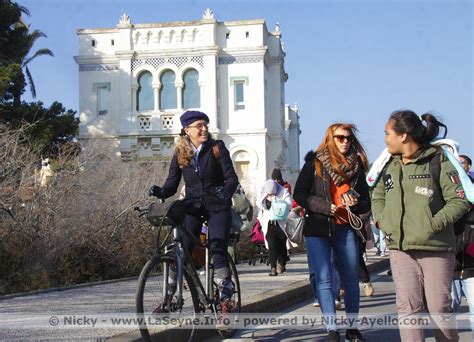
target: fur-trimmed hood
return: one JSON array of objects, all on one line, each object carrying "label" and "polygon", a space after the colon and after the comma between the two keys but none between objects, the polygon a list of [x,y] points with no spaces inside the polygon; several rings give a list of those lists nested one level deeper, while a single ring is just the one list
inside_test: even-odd
[{"label": "fur-trimmed hood", "polygon": [[316,152],[315,152],[312,150],[311,150],[305,155],[304,160],[306,162],[313,160],[316,156]]}]

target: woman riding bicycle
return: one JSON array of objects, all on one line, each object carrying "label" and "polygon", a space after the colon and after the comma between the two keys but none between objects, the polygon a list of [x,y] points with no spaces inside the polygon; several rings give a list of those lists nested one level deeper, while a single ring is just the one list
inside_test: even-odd
[{"label": "woman riding bicycle", "polygon": [[[165,184],[161,187],[154,185],[150,189],[148,194],[164,199],[172,196],[176,193],[182,177],[186,187],[186,197],[195,199],[187,211],[185,218],[186,228],[198,238],[204,221],[208,221],[210,248],[213,259],[216,279],[219,286],[222,311],[230,311],[230,301],[233,291],[227,251],[231,225],[231,198],[238,184],[238,179],[233,167],[229,152],[222,140],[213,140],[208,130],[209,118],[205,113],[197,111],[186,111],[180,118],[182,128],[169,169],[169,173]],[[184,248],[191,252],[193,245],[192,241],[185,235],[183,239]]]}]

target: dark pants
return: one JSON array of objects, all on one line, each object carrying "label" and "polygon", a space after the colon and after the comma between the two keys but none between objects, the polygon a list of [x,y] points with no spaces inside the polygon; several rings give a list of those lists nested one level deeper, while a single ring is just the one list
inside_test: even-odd
[{"label": "dark pants", "polygon": [[286,266],[287,254],[286,242],[287,238],[283,230],[279,227],[277,223],[273,223],[270,221],[268,226],[268,230],[265,238],[266,238],[268,244],[269,250],[269,258],[270,264],[272,268],[276,268],[277,260],[281,266]]},{"label": "dark pants", "polygon": [[[229,261],[227,255],[228,242],[230,233],[231,219],[230,209],[231,208],[219,211],[208,211],[203,208],[199,210],[186,214],[185,221],[186,227],[194,236],[198,237],[201,231],[204,222],[207,218],[208,226],[208,230],[210,245],[210,249],[212,256],[217,278],[222,279],[230,277]],[[193,244],[190,238],[185,235],[183,239],[183,245],[189,252],[193,249]]]},{"label": "dark pants", "polygon": [[359,280],[363,283],[367,283],[370,282],[370,275],[365,262],[363,255],[366,249],[366,243],[365,243],[360,240],[359,241],[359,268],[358,272],[359,276]]}]

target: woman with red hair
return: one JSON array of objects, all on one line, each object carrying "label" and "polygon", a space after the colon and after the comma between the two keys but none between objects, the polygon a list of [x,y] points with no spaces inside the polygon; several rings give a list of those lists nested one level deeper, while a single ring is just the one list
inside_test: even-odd
[{"label": "woman with red hair", "polygon": [[[338,270],[345,289],[345,303],[347,315],[356,318],[359,311],[359,243],[356,230],[349,225],[349,217],[352,213],[357,215],[367,213],[370,209],[370,199],[368,186],[365,180],[365,175],[368,165],[366,153],[356,137],[356,128],[353,124],[338,123],[330,126],[327,130],[323,141],[316,151],[308,153],[305,158],[305,163],[297,180],[294,191],[294,199],[306,210],[306,217],[304,231],[306,242],[310,273],[315,273],[315,291],[320,302],[322,312],[326,319],[328,334],[327,341],[339,341],[339,335],[335,321],[335,301],[337,294],[332,285],[331,251],[333,250]],[[352,327],[346,330],[345,337],[346,341],[365,341],[358,330]]]}]

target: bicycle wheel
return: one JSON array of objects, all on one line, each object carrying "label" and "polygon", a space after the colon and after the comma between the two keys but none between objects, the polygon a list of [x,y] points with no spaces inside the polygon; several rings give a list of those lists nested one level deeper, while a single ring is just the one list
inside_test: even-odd
[{"label": "bicycle wheel", "polygon": [[[231,313],[233,314],[237,314],[241,312],[241,295],[240,284],[237,269],[235,265],[234,261],[228,253],[229,266],[231,271],[231,279],[233,286],[233,293],[231,299],[233,309]],[[211,292],[216,303],[217,313],[219,314],[221,311],[219,303],[219,292],[218,285],[214,277],[214,269],[212,266],[211,279]],[[227,338],[231,338],[235,333],[235,329],[231,329],[217,328],[218,332],[222,337]]]},{"label": "bicycle wheel", "polygon": [[143,268],[139,277],[136,295],[136,304],[137,316],[140,323],[140,332],[144,341],[151,341],[155,339],[162,341],[195,341],[197,337],[197,329],[193,327],[189,329],[177,329],[169,328],[159,323],[159,318],[162,318],[168,314],[190,317],[194,317],[194,313],[200,312],[200,307],[196,287],[184,269],[183,294],[183,303],[178,303],[178,299],[176,294],[164,296],[164,280],[163,271],[165,265],[176,265],[176,258],[172,255],[168,254],[166,255],[158,255],[149,260]]}]

